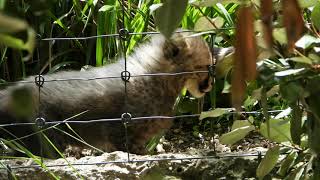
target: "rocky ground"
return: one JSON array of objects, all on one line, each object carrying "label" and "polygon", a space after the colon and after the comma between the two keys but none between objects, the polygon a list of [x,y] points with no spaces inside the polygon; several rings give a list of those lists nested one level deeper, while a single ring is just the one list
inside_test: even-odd
[{"label": "rocky ground", "polygon": [[[270,143],[257,134],[253,133],[246,138],[232,146],[227,146],[220,143],[218,139],[220,130],[218,129],[213,129],[209,132],[208,129],[200,130],[196,128],[194,123],[177,122],[174,127],[161,138],[158,145],[156,146],[154,155],[138,156],[140,155],[129,154],[130,162],[127,162],[128,158],[128,153],[122,152],[105,153],[98,156],[87,156],[77,159],[73,157],[69,157],[65,159],[49,160],[44,160],[43,164],[30,160],[25,159],[13,160],[1,160],[0,179],[4,179],[16,177],[19,179],[52,179],[56,178],[67,179],[161,179],[230,179],[255,178],[255,170],[259,162],[258,152],[264,154],[270,145]],[[11,167],[10,171],[5,167]],[[13,176],[9,175],[11,171]]]}]

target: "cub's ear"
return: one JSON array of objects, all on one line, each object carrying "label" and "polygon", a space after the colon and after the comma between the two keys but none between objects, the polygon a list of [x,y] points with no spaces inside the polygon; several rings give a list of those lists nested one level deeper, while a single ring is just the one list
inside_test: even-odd
[{"label": "cub's ear", "polygon": [[170,39],[166,39],[164,43],[163,48],[164,57],[167,59],[174,59],[179,56],[183,53],[184,53],[187,48],[187,43],[185,39],[181,36],[179,37],[174,37]]}]

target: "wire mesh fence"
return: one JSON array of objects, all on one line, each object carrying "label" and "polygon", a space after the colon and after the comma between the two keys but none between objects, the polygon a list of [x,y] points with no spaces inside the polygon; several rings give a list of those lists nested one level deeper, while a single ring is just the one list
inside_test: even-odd
[{"label": "wire mesh fence", "polygon": [[[117,118],[99,119],[94,119],[83,121],[69,119],[61,120],[48,120],[41,118],[40,113],[34,122],[0,124],[0,128],[20,126],[30,126],[35,125],[40,127],[39,131],[29,135],[15,139],[13,140],[20,140],[24,138],[27,138],[33,135],[46,130],[56,125],[67,123],[80,124],[97,123],[118,121],[123,123],[125,128],[125,135],[127,151],[127,160],[123,161],[116,161],[100,162],[80,164],[71,164],[73,166],[97,165],[106,164],[121,163],[144,162],[158,161],[187,160],[207,159],[218,158],[227,158],[253,156],[264,156],[260,152],[252,153],[247,153],[235,155],[222,155],[180,158],[162,158],[139,160],[134,160],[130,159],[130,153],[128,147],[129,140],[128,136],[130,136],[126,124],[132,121],[149,120],[156,120],[154,121],[183,118],[199,117],[201,115],[199,114],[172,116],[157,116],[131,117],[130,113],[125,106],[126,111],[122,113],[122,117]],[[127,84],[130,78],[148,77],[155,76],[182,76],[187,74],[202,73],[208,73],[211,71],[200,71],[180,72],[166,73],[168,72],[136,74],[130,74],[127,68],[126,47],[126,42],[129,36],[136,35],[150,35],[159,34],[159,32],[129,32],[125,27],[123,16],[122,17],[122,23],[119,33],[102,35],[98,36],[82,37],[47,38],[40,39],[42,42],[46,42],[62,40],[70,41],[73,40],[84,40],[101,38],[112,37],[118,37],[120,41],[124,62],[124,68],[122,72],[119,72],[119,76],[110,76],[86,78],[81,78],[77,77],[71,78],[47,79],[39,73],[34,80],[25,80],[17,82],[12,82],[0,83],[5,85],[20,84],[30,84],[34,83],[38,88],[38,100],[40,105],[41,98],[41,89],[48,83],[52,82],[75,81],[90,81],[106,79],[122,79],[124,86],[124,95],[125,93],[124,102],[126,107],[128,104],[128,91]],[[231,108],[227,114],[233,114],[237,113],[246,114],[261,114],[263,111],[238,112],[232,109]],[[13,166],[9,169],[36,168],[42,167],[41,165],[30,165],[26,166]],[[70,166],[70,164],[55,164],[46,167]],[[197,32],[193,31],[192,32],[202,34],[209,34],[214,31]],[[284,110],[272,110],[267,113],[279,113]],[[217,31],[233,29],[233,27],[228,28],[222,28],[214,30]],[[175,33],[187,32],[191,31],[182,30]],[[125,8],[122,6],[122,13],[125,14]],[[0,169],[8,169],[8,167],[0,167]],[[42,128],[47,124],[49,128]],[[124,4],[123,0],[120,0],[122,5],[123,5]],[[41,109],[41,106],[38,108]]]}]

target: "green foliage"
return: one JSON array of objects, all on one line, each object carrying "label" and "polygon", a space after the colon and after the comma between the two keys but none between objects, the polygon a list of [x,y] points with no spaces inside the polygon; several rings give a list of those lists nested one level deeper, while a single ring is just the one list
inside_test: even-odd
[{"label": "green foliage", "polygon": [[259,165],[257,169],[257,176],[259,179],[263,179],[263,177],[270,173],[270,171],[274,168],[277,163],[278,157],[279,159],[280,151],[280,147],[278,146],[276,146],[268,150],[264,158]]},{"label": "green foliage", "polygon": [[164,0],[162,4],[155,12],[155,22],[160,31],[166,38],[170,38],[172,33],[173,33],[176,28],[179,25],[182,18],[185,13],[185,12],[188,2],[187,0],[182,0],[178,1],[172,0]]}]

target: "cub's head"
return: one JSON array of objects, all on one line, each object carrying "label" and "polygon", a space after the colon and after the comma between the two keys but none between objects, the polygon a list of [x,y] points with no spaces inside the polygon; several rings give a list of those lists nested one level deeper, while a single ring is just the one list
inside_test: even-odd
[{"label": "cub's head", "polygon": [[[203,96],[205,93],[210,91],[212,87],[212,79],[206,71],[208,70],[208,66],[214,64],[215,60],[207,43],[200,37],[195,37],[188,33],[178,33],[173,36],[170,40],[166,40],[164,44],[163,49],[164,57],[172,62],[175,66],[174,71],[179,72],[192,72],[196,71],[199,73],[193,73],[181,75],[181,79],[184,83],[184,87],[191,93],[191,95],[198,98]],[[203,71],[202,73],[199,71]]]},{"label": "cub's head", "polygon": [[181,76],[184,82],[184,86],[193,96],[198,98],[204,96],[206,92],[210,91],[212,87],[213,81],[212,77],[207,73],[209,65],[214,65],[216,61],[223,59],[227,55],[233,52],[233,48],[215,48],[211,49],[208,45],[202,38],[198,36],[194,36],[189,33],[180,33],[174,35],[170,40],[166,40],[163,47],[164,57],[171,60],[176,68],[175,69],[176,72],[196,72],[194,73],[186,74]]}]

